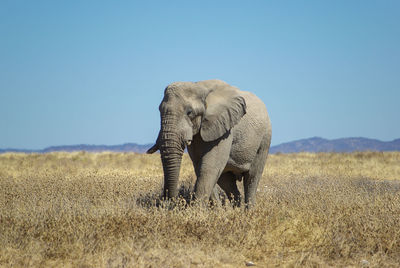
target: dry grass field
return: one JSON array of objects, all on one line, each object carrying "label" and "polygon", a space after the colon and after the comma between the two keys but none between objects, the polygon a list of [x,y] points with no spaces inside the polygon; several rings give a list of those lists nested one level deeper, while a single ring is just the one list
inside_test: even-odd
[{"label": "dry grass field", "polygon": [[[162,166],[158,155],[145,155],[129,153],[79,153],[20,154],[0,154],[0,267],[15,267],[182,267],[246,267],[246,262],[252,262],[258,267],[332,266],[337,267],[400,267],[400,153],[359,153],[345,154],[327,153],[313,154],[309,153],[270,155],[259,187],[257,206],[249,211],[227,205],[210,208],[198,205],[186,206],[183,199],[172,205],[156,202],[162,190]],[[181,172],[181,191],[185,197],[189,196],[195,179],[190,160],[185,154]]]}]

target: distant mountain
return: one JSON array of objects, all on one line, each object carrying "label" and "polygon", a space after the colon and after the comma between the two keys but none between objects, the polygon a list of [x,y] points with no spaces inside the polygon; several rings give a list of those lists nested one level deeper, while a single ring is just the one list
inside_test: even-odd
[{"label": "distant mountain", "polygon": [[48,147],[42,150],[36,150],[14,149],[0,149],[0,153],[11,152],[39,153],[44,153],[61,151],[70,152],[78,151],[97,152],[107,151],[118,152],[130,152],[143,153],[147,151],[153,144],[148,144],[142,145],[134,143],[127,143],[120,145],[89,145],[85,144],[75,145],[70,145],[56,146]]},{"label": "distant mountain", "polygon": [[29,153],[40,152],[36,150],[21,149],[7,148],[5,149],[0,149],[0,154],[3,153],[12,152],[25,153]]},{"label": "distant mountain", "polygon": [[118,145],[91,145],[83,144],[79,145],[61,146],[55,146],[46,148],[41,151],[45,153],[48,152],[64,151],[69,152],[77,151],[98,152],[104,151],[121,152],[132,152],[143,153],[147,151],[152,145],[153,144],[139,145],[141,144],[131,143],[124,143],[126,144]]},{"label": "distant mountain", "polygon": [[308,152],[343,152],[366,151],[400,151],[400,139],[392,140],[394,141],[385,142],[373,139],[363,138],[362,137],[356,138],[345,138],[330,140],[317,137],[312,138],[304,139],[281,144],[276,146],[272,146],[270,150],[271,153],[285,153]]},{"label": "distant mountain", "polygon": [[[400,138],[389,142],[385,142],[373,139],[363,138],[345,138],[330,140],[317,137],[312,138],[304,139],[281,144],[271,147],[270,153],[285,153],[308,152],[342,152],[365,151],[400,151]],[[88,145],[86,144],[74,145],[56,146],[48,147],[42,150],[14,149],[0,149],[0,153],[11,152],[38,153],[42,153],[62,151],[69,152],[77,151],[98,152],[106,151],[119,152],[129,152],[144,153],[154,144],[148,144],[142,145],[134,143],[126,143],[121,145]]]}]

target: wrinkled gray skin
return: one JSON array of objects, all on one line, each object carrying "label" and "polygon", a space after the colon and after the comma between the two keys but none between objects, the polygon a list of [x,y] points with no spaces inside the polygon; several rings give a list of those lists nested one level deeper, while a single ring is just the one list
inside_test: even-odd
[{"label": "wrinkled gray skin", "polygon": [[161,118],[161,128],[155,145],[146,152],[153,153],[160,150],[164,174],[164,198],[170,198],[178,196],[178,181],[182,156],[186,145],[193,164],[197,178],[194,195],[196,199],[207,199],[212,197],[214,187],[218,184],[226,193],[230,200],[240,205],[240,193],[235,182],[243,178],[245,201],[246,205],[254,204],[256,199],[256,190],[264,168],[271,140],[271,127],[269,117],[264,103],[252,93],[240,90],[220,80],[208,80],[197,82],[178,82],[170,84],[165,90],[163,99],[159,107]]}]

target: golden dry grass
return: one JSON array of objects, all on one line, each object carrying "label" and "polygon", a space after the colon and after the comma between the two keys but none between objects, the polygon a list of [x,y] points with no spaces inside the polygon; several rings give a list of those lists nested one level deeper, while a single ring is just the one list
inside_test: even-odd
[{"label": "golden dry grass", "polygon": [[[186,207],[183,200],[173,207],[155,205],[162,188],[162,168],[158,155],[149,155],[114,153],[79,153],[22,154],[0,154],[0,266],[42,266],[117,267],[245,267],[245,261],[253,261],[258,267],[327,266],[345,266],[366,267],[399,266],[400,259],[400,153],[364,153],[342,154],[329,153],[311,154],[307,153],[295,154],[270,155],[259,188],[257,204],[251,211],[227,206],[208,208],[197,205]],[[190,160],[185,154],[181,172],[181,185],[183,194],[188,196],[195,179]]]}]

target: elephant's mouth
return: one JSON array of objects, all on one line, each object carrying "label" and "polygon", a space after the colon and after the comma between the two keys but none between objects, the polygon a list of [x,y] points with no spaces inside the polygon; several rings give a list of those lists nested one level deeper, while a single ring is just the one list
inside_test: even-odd
[{"label": "elephant's mouth", "polygon": [[192,142],[192,140],[187,140],[186,143],[187,146],[190,146]]}]

